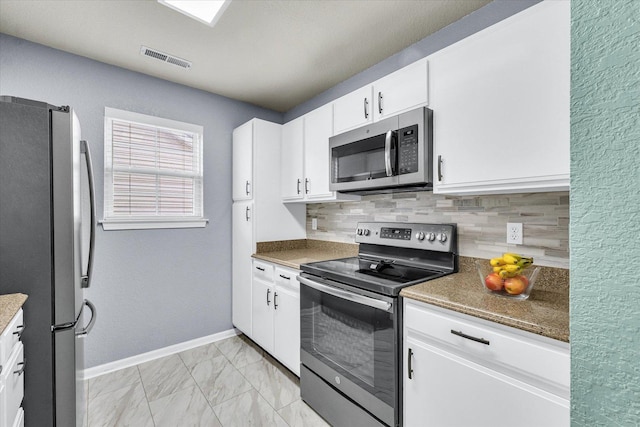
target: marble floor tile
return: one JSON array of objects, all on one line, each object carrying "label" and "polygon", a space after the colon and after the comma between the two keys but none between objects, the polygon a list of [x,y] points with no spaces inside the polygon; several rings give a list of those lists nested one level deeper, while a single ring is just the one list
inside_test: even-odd
[{"label": "marble floor tile", "polygon": [[196,385],[182,360],[177,354],[168,356],[138,365],[144,387],[147,397],[150,401],[156,400],[161,397],[169,395],[181,390]]},{"label": "marble floor tile", "polygon": [[189,388],[181,390],[175,393],[150,402],[150,409],[156,427],[217,427],[221,426],[211,407],[200,390],[196,385]]},{"label": "marble floor tile", "polygon": [[235,336],[215,343],[217,347],[236,368],[241,368],[249,364],[259,361],[263,356],[263,350],[254,343],[242,335],[243,336]]},{"label": "marble floor tile", "polygon": [[88,381],[89,387],[88,395],[88,400],[94,398],[100,393],[113,391],[127,386],[134,385],[141,381],[139,372],[137,366],[132,366],[89,379]]},{"label": "marble floor tile", "polygon": [[94,398],[89,401],[89,414],[88,419],[89,427],[154,427],[154,424],[142,384],[139,382],[119,389],[111,391],[97,394]]},{"label": "marble floor tile", "polygon": [[204,360],[211,359],[220,355],[220,352],[214,343],[209,344],[205,345],[188,350],[178,353],[178,354],[185,364],[188,370],[192,371],[193,367]]},{"label": "marble floor tile", "polygon": [[252,389],[218,405],[214,406],[214,410],[223,427],[268,426],[287,427],[287,423],[282,418],[260,395],[257,391]]},{"label": "marble floor tile", "polygon": [[241,368],[240,372],[273,408],[277,410],[292,403],[296,400],[300,399],[299,384],[297,377],[277,362],[269,357],[265,357],[259,361]]},{"label": "marble floor tile", "polygon": [[329,427],[329,424],[303,401],[299,399],[277,411],[290,427]]},{"label": "marble floor tile", "polygon": [[239,371],[222,355],[206,360],[194,366],[191,374],[207,399],[212,405],[216,405],[237,395],[252,389],[251,385]]}]

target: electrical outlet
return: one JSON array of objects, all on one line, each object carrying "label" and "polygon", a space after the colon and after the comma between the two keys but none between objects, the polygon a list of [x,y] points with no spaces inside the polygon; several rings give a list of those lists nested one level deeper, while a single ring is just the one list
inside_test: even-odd
[{"label": "electrical outlet", "polygon": [[519,245],[523,244],[523,223],[507,223],[507,237],[506,242],[512,244],[519,244]]},{"label": "electrical outlet", "polygon": [[317,218],[312,218],[311,225],[312,230],[317,230],[318,225],[317,224]]}]

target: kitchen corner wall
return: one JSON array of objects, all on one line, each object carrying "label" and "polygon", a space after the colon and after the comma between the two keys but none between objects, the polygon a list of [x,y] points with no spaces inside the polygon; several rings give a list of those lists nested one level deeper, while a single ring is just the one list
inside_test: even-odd
[{"label": "kitchen corner wall", "polygon": [[[468,257],[491,258],[508,251],[534,256],[536,264],[569,269],[569,194],[564,192],[477,196],[448,196],[436,195],[431,192],[418,192],[368,196],[363,197],[361,201],[318,204],[309,204],[307,208],[307,238],[353,243],[355,236],[354,232],[358,221],[391,221],[433,223],[456,223],[458,227],[459,254]],[[507,222],[518,222],[523,223],[524,245],[506,245],[506,226]],[[318,230],[311,230],[311,218],[318,218]]]},{"label": "kitchen corner wall", "polygon": [[572,426],[640,426],[640,285],[638,262],[640,255],[640,51],[640,2],[636,0],[572,0],[571,139],[571,209],[570,238],[571,254],[571,374]]},{"label": "kitchen corner wall", "polygon": [[[97,227],[94,279],[84,295],[97,306],[97,322],[86,340],[86,368],[92,367],[231,329],[231,145],[233,129],[254,117],[282,123],[282,114],[216,95],[56,50],[0,33],[0,94],[40,100],[56,105],[69,105],[77,112],[82,128],[82,137],[88,141],[93,155],[97,195],[97,218],[103,218],[104,110],[105,106],[201,125],[204,129],[204,215],[210,220],[206,228],[104,231]],[[35,309],[27,300],[26,310]],[[171,65],[159,63],[159,67]]]}]

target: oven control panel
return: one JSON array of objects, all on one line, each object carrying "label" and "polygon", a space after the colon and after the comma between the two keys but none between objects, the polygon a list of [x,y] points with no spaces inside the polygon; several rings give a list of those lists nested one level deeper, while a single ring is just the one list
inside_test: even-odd
[{"label": "oven control panel", "polygon": [[452,252],[456,246],[457,237],[456,224],[397,223],[373,222],[363,222],[357,224],[355,241],[358,243],[364,243],[407,248],[432,250],[444,252]]}]

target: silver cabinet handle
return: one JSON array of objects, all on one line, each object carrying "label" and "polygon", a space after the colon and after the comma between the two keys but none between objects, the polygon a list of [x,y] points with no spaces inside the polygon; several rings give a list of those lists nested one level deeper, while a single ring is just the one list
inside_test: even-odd
[{"label": "silver cabinet handle", "polygon": [[17,329],[14,333],[13,331],[13,335],[17,335],[19,340],[20,340],[22,335],[24,331],[24,325],[19,325],[15,328]]},{"label": "silver cabinet handle", "polygon": [[17,374],[19,376],[23,374],[26,366],[26,358],[23,358],[23,361],[18,363],[17,366],[20,366],[20,369],[13,371],[13,374]]},{"label": "silver cabinet handle", "polygon": [[441,182],[443,177],[442,172],[442,161],[443,163],[442,155],[438,155],[438,181]]},{"label": "silver cabinet handle", "polygon": [[483,338],[479,338],[472,336],[466,334],[460,331],[456,331],[452,329],[451,328],[451,333],[453,334],[461,337],[467,339],[486,345],[490,345],[490,341],[487,340]]},{"label": "silver cabinet handle", "polygon": [[307,178],[305,178],[305,194],[308,194],[309,192],[309,179]]},{"label": "silver cabinet handle", "polygon": [[412,362],[413,352],[411,348],[409,348],[408,351],[408,358],[407,362],[408,372],[408,379],[412,379],[413,378],[412,373],[413,375]]},{"label": "silver cabinet handle", "polygon": [[297,279],[303,284],[324,293],[332,295],[336,297],[354,302],[377,309],[390,312],[392,310],[393,304],[389,302],[368,297],[325,285],[311,280],[301,276],[297,276]]},{"label": "silver cabinet handle", "polygon": [[390,130],[386,133],[385,140],[385,164],[386,174],[389,178],[393,174],[393,170],[391,160],[391,152],[393,132],[394,131]]},{"label": "silver cabinet handle", "polygon": [[264,272],[265,270],[265,268],[260,267],[256,267],[257,270],[262,271]]},{"label": "silver cabinet handle", "polygon": [[270,303],[271,302],[269,298],[269,297],[271,290],[269,289],[267,289],[266,298],[266,303],[268,307]]},{"label": "silver cabinet handle", "polygon": [[250,209],[247,205],[245,212],[245,216],[247,222],[248,221],[250,220],[249,211],[250,213]]},{"label": "silver cabinet handle", "polygon": [[368,100],[365,96],[364,101],[364,118],[367,119],[368,119],[369,114],[368,111]]},{"label": "silver cabinet handle", "polygon": [[[83,304],[90,308],[91,312],[91,318],[88,324],[82,330],[76,331],[75,335],[79,337],[83,337],[87,336],[94,325],[97,317],[97,312],[95,306],[89,300],[85,299]],[[82,315],[82,310],[81,313]]]},{"label": "silver cabinet handle", "polygon": [[280,277],[287,280],[290,280],[290,277],[288,277],[282,274],[279,274]]},{"label": "silver cabinet handle", "polygon": [[81,277],[81,288],[89,288],[92,274],[94,259],[95,235],[95,214],[96,210],[95,205],[95,188],[91,155],[87,140],[81,140],[81,152],[85,155],[85,159],[87,168],[90,202],[90,233],[89,250],[86,274]]},{"label": "silver cabinet handle", "polygon": [[381,90],[378,94],[378,105],[379,113],[382,114],[383,110],[383,104],[382,106],[383,100],[383,96]]},{"label": "silver cabinet handle", "polygon": [[277,309],[278,305],[277,304],[277,292],[274,292],[274,301],[273,299],[274,305],[274,309]]},{"label": "silver cabinet handle", "polygon": [[299,195],[301,193],[301,189],[300,187],[301,183],[301,179],[297,179],[297,194]]}]

